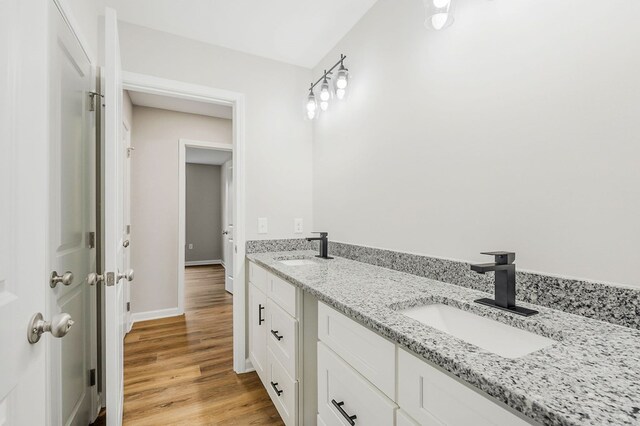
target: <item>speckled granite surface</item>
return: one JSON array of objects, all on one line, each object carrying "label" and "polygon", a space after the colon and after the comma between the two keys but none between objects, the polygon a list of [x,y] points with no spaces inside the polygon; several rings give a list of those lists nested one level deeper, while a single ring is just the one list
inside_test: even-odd
[{"label": "speckled granite surface", "polygon": [[[312,258],[316,251],[249,253],[248,258],[361,323],[445,369],[538,422],[551,425],[640,425],[640,331],[547,308],[522,304],[538,309],[541,314],[525,318],[473,303],[474,299],[490,296],[480,291],[342,258],[327,260]],[[511,325],[547,336],[559,341],[552,346],[517,359],[502,358],[402,315],[396,310],[433,302],[446,303]],[[278,260],[308,256],[315,260],[313,265],[285,266]]]},{"label": "speckled granite surface", "polygon": [[[517,300],[531,303],[624,326],[640,329],[640,289],[628,288],[590,282],[517,271]],[[342,243],[330,241],[329,254],[338,256],[419,276],[455,284],[486,292],[493,292],[493,273],[482,275],[471,271],[468,263]],[[247,253],[316,249],[317,246],[302,239],[252,241],[247,244]]]},{"label": "speckled granite surface", "polygon": [[304,239],[274,239],[272,240],[249,240],[246,244],[246,253],[249,254],[253,253],[286,251],[305,250],[316,250],[318,246],[316,241],[309,242]]}]

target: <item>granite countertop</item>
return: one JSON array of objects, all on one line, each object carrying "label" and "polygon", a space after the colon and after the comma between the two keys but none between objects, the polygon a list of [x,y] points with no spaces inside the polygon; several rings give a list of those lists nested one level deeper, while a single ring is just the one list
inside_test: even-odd
[{"label": "granite countertop", "polygon": [[[521,303],[539,311],[538,315],[526,318],[474,303],[475,299],[494,296],[476,290],[341,258],[327,260],[314,258],[314,265],[286,266],[280,260],[315,256],[316,251],[250,253],[247,258],[264,267],[276,275],[312,294],[320,300],[382,335],[432,362],[536,421],[552,425],[640,425],[640,331],[547,308]],[[435,302],[448,304],[523,329],[554,339],[559,343],[516,359],[503,358],[400,314],[396,310]]]}]

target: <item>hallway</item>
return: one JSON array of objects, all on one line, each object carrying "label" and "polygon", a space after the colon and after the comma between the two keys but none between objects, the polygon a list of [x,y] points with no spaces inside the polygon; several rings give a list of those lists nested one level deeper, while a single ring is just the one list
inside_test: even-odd
[{"label": "hallway", "polygon": [[224,290],[224,270],[220,265],[210,266],[187,267],[185,277],[186,295],[184,316],[154,320],[136,323],[125,339],[124,382],[124,425],[282,425],[280,418],[255,372],[236,376],[232,368],[232,296]]}]

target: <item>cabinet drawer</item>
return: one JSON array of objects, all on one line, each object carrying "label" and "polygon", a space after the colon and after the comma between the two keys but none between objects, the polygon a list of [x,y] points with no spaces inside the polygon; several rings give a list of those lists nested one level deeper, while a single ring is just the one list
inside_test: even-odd
[{"label": "cabinet drawer", "polygon": [[532,424],[519,417],[498,401],[473,389],[414,355],[400,348],[398,355],[398,404],[412,417],[422,425],[449,425],[454,426],[471,424],[481,426],[518,426]]},{"label": "cabinet drawer", "polygon": [[383,392],[391,399],[395,401],[395,345],[382,337],[333,309],[322,303],[318,303],[318,338],[339,355],[349,364]]},{"label": "cabinet drawer", "polygon": [[298,346],[298,332],[297,321],[271,300],[269,299],[267,303],[267,345],[271,350],[274,355],[280,362],[291,379],[297,379],[296,369],[297,363],[296,350]]},{"label": "cabinet drawer", "polygon": [[259,289],[266,294],[267,292],[267,281],[269,274],[267,270],[259,266],[253,262],[249,262],[249,281],[253,284]]},{"label": "cabinet drawer", "polygon": [[298,383],[290,378],[283,367],[274,355],[271,349],[267,349],[268,367],[266,388],[283,421],[288,426],[296,425],[297,413]]},{"label": "cabinet drawer", "polygon": [[318,346],[318,415],[323,419],[327,426],[338,425],[350,426],[347,416],[356,416],[354,424],[359,425],[393,425],[394,421],[396,405],[381,392],[366,380],[323,343],[319,341]]},{"label": "cabinet drawer", "polygon": [[296,287],[291,284],[272,274],[269,273],[267,287],[267,296],[275,302],[293,317],[297,317],[296,300]]}]

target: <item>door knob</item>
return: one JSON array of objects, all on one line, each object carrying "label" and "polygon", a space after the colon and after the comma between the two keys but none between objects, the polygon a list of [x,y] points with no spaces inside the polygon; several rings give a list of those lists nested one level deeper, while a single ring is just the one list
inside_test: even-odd
[{"label": "door knob", "polygon": [[63,284],[63,285],[68,286],[72,284],[74,277],[72,272],[67,271],[62,275],[58,275],[57,271],[52,271],[50,279],[50,287],[55,288],[59,282]]},{"label": "door knob", "polygon": [[123,243],[123,247],[127,248],[128,246],[129,248],[130,242],[129,240],[125,240]]},{"label": "door knob", "polygon": [[74,322],[69,314],[65,313],[61,313],[54,316],[51,321],[44,321],[41,313],[37,313],[32,316],[28,329],[27,336],[29,343],[33,344],[38,342],[42,334],[49,331],[53,337],[60,338],[65,336],[73,325]]},{"label": "door knob", "polygon": [[92,286],[96,285],[99,281],[100,282],[104,280],[104,275],[101,275],[94,272],[93,272],[88,275],[87,280],[88,284]]},{"label": "door knob", "polygon": [[128,272],[124,273],[118,273],[117,277],[117,281],[118,281],[124,278],[125,279],[130,282],[131,281],[134,279],[134,270],[132,269],[131,268]]}]

